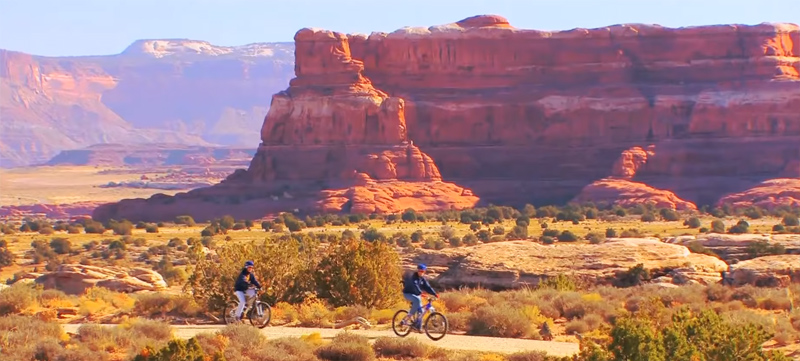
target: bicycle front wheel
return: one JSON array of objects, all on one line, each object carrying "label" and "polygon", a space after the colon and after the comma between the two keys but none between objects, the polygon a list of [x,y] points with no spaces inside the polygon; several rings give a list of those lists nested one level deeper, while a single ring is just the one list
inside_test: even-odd
[{"label": "bicycle front wheel", "polygon": [[448,322],[446,317],[442,314],[438,312],[433,312],[427,319],[424,326],[425,332],[428,337],[433,340],[437,341],[443,338],[446,334],[448,330]]},{"label": "bicycle front wheel", "polygon": [[266,303],[258,301],[255,304],[253,308],[249,313],[249,320],[252,325],[261,329],[267,326],[271,319],[271,307]]},{"label": "bicycle front wheel", "polygon": [[238,307],[238,302],[234,301],[231,301],[224,307],[222,317],[226,325],[230,325],[231,324],[236,323],[236,319],[235,314]]},{"label": "bicycle front wheel", "polygon": [[406,319],[409,311],[403,310],[399,310],[394,314],[392,322],[392,328],[394,332],[397,336],[404,337],[408,335],[411,331],[411,321],[407,320]]}]

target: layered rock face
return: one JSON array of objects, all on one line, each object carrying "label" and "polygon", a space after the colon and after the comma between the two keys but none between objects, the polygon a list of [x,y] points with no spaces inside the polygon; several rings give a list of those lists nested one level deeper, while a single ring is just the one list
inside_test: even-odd
[{"label": "layered rock face", "polygon": [[[743,190],[793,169],[800,157],[800,28],[794,24],[728,25],[675,29],[646,25],[625,25],[555,32],[516,29],[500,16],[477,16],[457,23],[427,28],[405,28],[389,34],[349,35],[314,29],[303,29],[295,36],[295,76],[288,90],[275,95],[261,131],[262,143],[249,169],[230,176],[227,184],[201,193],[226,194],[236,183],[240,194],[282,186],[304,192],[310,183],[322,189],[341,189],[360,179],[414,181],[450,181],[473,192],[482,202],[499,204],[562,203],[576,197],[592,181],[616,179],[615,184],[601,185],[601,190],[634,184],[641,189],[626,197],[635,200],[656,192],[667,206],[692,209],[695,203],[712,204],[726,194]],[[646,160],[633,154],[636,147],[645,152]],[[399,157],[381,156],[388,151]],[[312,204],[319,210],[325,202]]]},{"label": "layered rock face", "polygon": [[136,42],[120,54],[107,56],[65,57],[41,57],[0,49],[0,110],[3,120],[0,124],[0,166],[13,166],[43,163],[62,150],[81,148],[98,143],[171,143],[201,145],[219,144],[255,147],[258,143],[258,134],[252,130],[260,125],[268,105],[263,101],[284,87],[291,76],[293,45],[278,43],[249,45],[238,47],[222,47],[203,42],[187,40],[144,40]]}]

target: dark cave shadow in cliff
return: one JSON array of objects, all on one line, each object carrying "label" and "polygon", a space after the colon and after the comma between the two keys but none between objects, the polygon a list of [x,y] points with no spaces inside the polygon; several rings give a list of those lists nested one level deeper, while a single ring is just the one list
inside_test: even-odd
[{"label": "dark cave shadow in cliff", "polygon": [[[420,146],[420,150],[431,157],[439,169],[443,181],[452,183],[471,190],[480,200],[477,206],[486,206],[490,204],[522,207],[526,204],[543,205],[565,204],[579,194],[584,187],[597,180],[608,176],[614,164],[623,150],[628,149],[630,145],[624,144],[596,148],[570,147],[558,148],[543,146],[494,146],[470,147]],[[544,156],[536,154],[549,154]]]}]

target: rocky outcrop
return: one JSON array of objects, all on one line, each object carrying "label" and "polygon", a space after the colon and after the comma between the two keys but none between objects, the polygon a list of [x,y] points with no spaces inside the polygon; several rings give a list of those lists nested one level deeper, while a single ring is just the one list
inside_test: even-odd
[{"label": "rocky outcrop", "polygon": [[547,245],[526,241],[497,242],[470,247],[441,250],[419,250],[408,258],[411,263],[424,262],[436,275],[433,280],[444,287],[478,286],[496,289],[509,289],[536,285],[544,278],[565,274],[599,283],[608,282],[619,272],[626,271],[640,263],[647,269],[660,269],[668,273],[676,283],[715,283],[721,280],[720,272],[727,270],[728,266],[716,257],[691,253],[686,247],[661,242],[656,239],[610,239],[601,245],[581,244],[563,244]]},{"label": "rocky outcrop", "polygon": [[731,266],[731,277],[735,285],[739,285],[750,284],[763,287],[786,287],[793,282],[800,282],[800,256],[796,255],[774,255],[770,256],[765,256],[741,262]]},{"label": "rocky outcrop", "polygon": [[717,205],[720,206],[727,204],[735,208],[746,208],[751,206],[755,206],[766,209],[773,209],[777,207],[789,207],[793,208],[800,207],[800,178],[782,178],[765,181],[747,190],[727,195],[718,201]]},{"label": "rocky outcrop", "polygon": [[278,43],[254,44],[238,47],[223,47],[193,40],[144,40],[135,42],[121,54],[106,56],[64,57],[41,57],[0,49],[0,113],[4,114],[0,127],[0,166],[13,166],[44,162],[63,150],[82,148],[97,143],[172,143],[196,145],[222,144],[255,147],[258,143],[257,129],[267,109],[264,99],[285,87],[291,77],[293,44]]},{"label": "rocky outcrop", "polygon": [[[667,243],[683,245],[688,245],[692,243],[696,243],[714,252],[727,262],[732,264],[743,260],[747,260],[763,254],[768,246],[780,246],[789,254],[800,255],[800,235],[792,234],[723,234],[709,233],[692,236],[679,236],[666,239]],[[733,226],[736,222],[729,222],[728,227]],[[761,245],[765,247],[757,247]]]},{"label": "rocky outcrop", "polygon": [[155,291],[166,289],[167,285],[161,275],[154,271],[142,268],[98,267],[73,264],[60,265],[55,272],[48,273],[38,277],[35,282],[42,285],[46,289],[57,289],[69,294],[81,294],[87,289],[93,287],[101,287],[120,292]]},{"label": "rocky outcrop", "polygon": [[614,163],[611,176],[595,181],[583,188],[580,193],[571,201],[581,203],[591,202],[598,203],[615,204],[627,207],[639,204],[653,204],[657,207],[684,210],[697,208],[695,204],[681,199],[672,192],[660,189],[656,189],[644,183],[632,181],[638,170],[646,165],[648,158],[655,156],[655,147],[651,145],[645,150],[640,147],[636,147],[623,151],[619,159]]},{"label": "rocky outcrop", "polygon": [[97,206],[105,203],[103,202],[86,201],[64,204],[44,204],[22,205],[16,205],[0,206],[0,219],[11,220],[20,220],[26,217],[44,217],[50,219],[69,219],[82,216],[89,217]]},{"label": "rocky outcrop", "polygon": [[[220,186],[168,201],[184,203],[189,211],[202,199],[215,196],[262,197],[278,188],[311,197],[311,211],[325,203],[323,190],[349,189],[354,181],[348,175],[362,173],[377,181],[386,180],[370,160],[379,159],[381,164],[407,164],[408,169],[431,169],[422,175],[396,179],[416,183],[438,178],[472,191],[484,203],[516,205],[562,203],[574,198],[589,183],[612,176],[649,187],[634,186],[649,193],[662,192],[663,204],[713,204],[724,195],[752,187],[757,182],[778,176],[791,163],[800,160],[800,28],[794,24],[726,25],[675,29],[635,24],[556,32],[516,29],[500,16],[478,16],[451,24],[367,35],[349,35],[317,29],[301,29],[295,36],[295,76],[288,89],[275,95],[261,130],[261,144],[248,170],[236,173]],[[131,207],[149,207],[154,215],[175,207],[163,200],[129,201]],[[142,216],[127,211],[125,205],[98,210],[98,217]],[[404,146],[408,155],[387,162],[380,155]],[[259,216],[266,206],[253,204],[252,216]]]}]

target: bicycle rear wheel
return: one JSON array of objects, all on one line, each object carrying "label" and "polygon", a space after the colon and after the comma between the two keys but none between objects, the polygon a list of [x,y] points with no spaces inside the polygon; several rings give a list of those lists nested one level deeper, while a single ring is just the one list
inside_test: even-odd
[{"label": "bicycle rear wheel", "polygon": [[410,321],[405,320],[407,315],[408,315],[408,311],[404,310],[399,310],[394,314],[392,321],[392,328],[394,332],[397,336],[404,337],[408,335],[411,331],[411,326]]},{"label": "bicycle rear wheel", "polygon": [[425,332],[428,337],[433,340],[437,341],[443,338],[446,334],[448,330],[448,322],[446,317],[442,314],[438,312],[433,312],[427,319],[424,326]]},{"label": "bicycle rear wheel", "polygon": [[250,323],[254,326],[259,328],[263,328],[267,326],[271,319],[271,308],[268,304],[263,302],[257,301],[252,309],[249,313],[249,317]]},{"label": "bicycle rear wheel", "polygon": [[223,310],[222,317],[226,325],[234,324],[236,319],[235,314],[236,310],[238,307],[238,302],[234,301],[230,301]]}]

